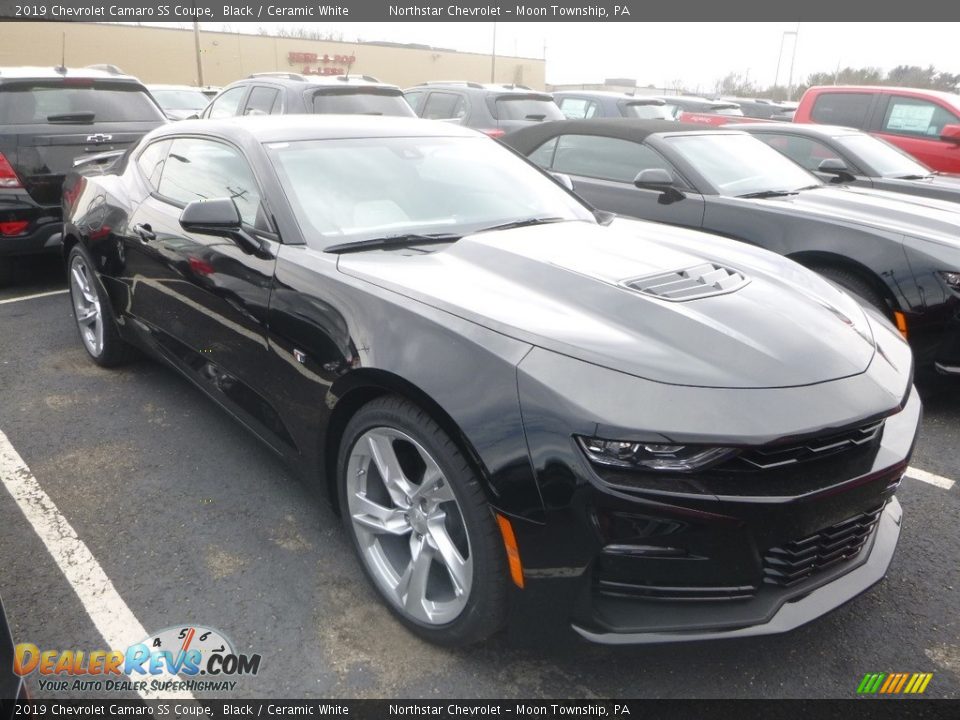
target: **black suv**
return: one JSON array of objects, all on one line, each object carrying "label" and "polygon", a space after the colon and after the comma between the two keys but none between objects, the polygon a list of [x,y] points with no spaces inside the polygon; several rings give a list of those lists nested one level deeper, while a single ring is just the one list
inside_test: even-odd
[{"label": "black suv", "polygon": [[202,113],[202,118],[219,119],[235,116],[291,114],[359,114],[410,117],[414,116],[399,87],[381,82],[377,78],[366,75],[317,76],[285,72],[256,73],[225,87]]},{"label": "black suv", "polygon": [[549,94],[535,91],[522,85],[484,84],[466,81],[437,81],[424,83],[404,91],[404,95],[417,115],[425,119],[450,121],[471,128],[479,130],[492,137],[499,138],[507,133],[538,122],[566,119]]},{"label": "black suv", "polygon": [[0,286],[13,280],[13,257],[59,250],[62,221],[61,208],[61,191],[64,175],[82,158],[106,152],[123,150],[139,140],[144,134],[165,122],[163,113],[138,80],[112,69],[79,69],[22,67],[16,68],[2,67],[0,71]]}]

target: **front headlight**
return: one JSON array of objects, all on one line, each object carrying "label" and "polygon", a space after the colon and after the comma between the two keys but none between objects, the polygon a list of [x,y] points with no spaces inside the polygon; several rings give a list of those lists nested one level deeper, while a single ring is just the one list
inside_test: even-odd
[{"label": "front headlight", "polygon": [[956,292],[960,292],[960,272],[952,271],[938,271],[938,273],[943,280],[950,288]]},{"label": "front headlight", "polygon": [[737,454],[737,450],[733,448],[658,444],[627,441],[617,441],[577,436],[577,442],[590,461],[605,466],[663,471],[691,471],[705,469]]}]

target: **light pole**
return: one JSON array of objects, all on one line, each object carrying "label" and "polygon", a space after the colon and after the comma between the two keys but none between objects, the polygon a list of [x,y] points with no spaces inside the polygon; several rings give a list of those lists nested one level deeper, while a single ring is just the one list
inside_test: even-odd
[{"label": "light pole", "polygon": [[497,23],[493,21],[493,34],[492,38],[491,61],[491,83],[495,83],[496,61],[496,39]]},{"label": "light pole", "polygon": [[787,100],[792,102],[793,77],[795,60],[798,42],[799,42],[799,34],[800,24],[798,21],[797,28],[794,32],[793,30],[794,40],[788,82],[788,93]]},{"label": "light pole", "polygon": [[201,56],[201,51],[199,29],[199,22],[194,20],[193,25],[195,45],[196,63],[197,67],[198,87],[203,87],[204,85],[203,70]]},{"label": "light pole", "polygon": [[[788,36],[794,36],[794,42],[793,53],[795,58],[796,42],[799,30],[799,22],[797,31],[783,31],[781,39],[781,43],[778,58],[774,83],[774,87],[777,87],[779,80],[779,76],[785,42]],[[789,85],[792,85],[793,60],[791,60],[790,80],[788,86],[788,94],[789,92]]]}]

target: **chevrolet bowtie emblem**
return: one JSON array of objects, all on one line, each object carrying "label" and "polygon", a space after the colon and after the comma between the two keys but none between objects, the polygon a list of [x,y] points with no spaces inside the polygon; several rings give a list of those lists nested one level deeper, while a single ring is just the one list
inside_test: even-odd
[{"label": "chevrolet bowtie emblem", "polygon": [[112,140],[113,136],[109,134],[98,133],[91,135],[87,136],[86,142],[91,143],[102,143],[107,142]]}]

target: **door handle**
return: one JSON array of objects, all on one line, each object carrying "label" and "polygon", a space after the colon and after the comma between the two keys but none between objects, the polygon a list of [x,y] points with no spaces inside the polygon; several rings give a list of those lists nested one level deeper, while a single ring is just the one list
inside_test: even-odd
[{"label": "door handle", "polygon": [[148,242],[156,239],[156,235],[149,224],[135,224],[133,227],[134,232],[138,235],[143,242]]}]

